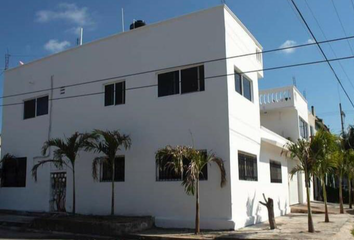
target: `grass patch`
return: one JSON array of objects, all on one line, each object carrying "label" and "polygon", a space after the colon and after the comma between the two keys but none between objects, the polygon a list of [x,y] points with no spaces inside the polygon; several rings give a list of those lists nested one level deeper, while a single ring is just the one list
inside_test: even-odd
[{"label": "grass patch", "polygon": [[354,237],[354,229],[353,230],[352,228],[351,233]]}]

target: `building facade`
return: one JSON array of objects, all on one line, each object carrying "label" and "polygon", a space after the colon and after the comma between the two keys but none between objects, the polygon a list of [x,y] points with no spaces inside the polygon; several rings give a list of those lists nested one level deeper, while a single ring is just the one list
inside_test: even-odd
[{"label": "building facade", "polygon": [[[94,129],[111,130],[119,129],[123,134],[129,134],[132,140],[131,150],[122,151],[118,166],[119,177],[115,185],[115,203],[117,215],[150,215],[155,217],[156,225],[162,227],[194,227],[194,197],[186,195],[181,184],[183,176],[175,176],[159,170],[155,160],[155,151],[168,145],[191,145],[200,150],[212,151],[225,161],[227,185],[220,189],[220,173],[217,166],[211,165],[206,168],[207,177],[200,184],[201,227],[207,229],[234,229],[267,220],[267,209],[259,204],[263,194],[274,199],[276,216],[283,215],[289,212],[289,205],[304,201],[300,175],[295,183],[289,177],[289,172],[296,163],[281,153],[289,137],[293,140],[302,135],[299,126],[299,115],[307,124],[308,120],[307,104],[303,101],[293,105],[298,107],[287,116],[291,124],[273,124],[277,116],[272,117],[265,116],[258,90],[258,81],[263,77],[262,48],[253,36],[227,6],[222,5],[180,17],[138,28],[74,48],[6,71],[4,85],[4,97],[4,104],[9,106],[3,108],[2,154],[10,153],[18,157],[18,168],[11,170],[13,174],[7,174],[5,183],[0,189],[0,209],[35,211],[55,211],[56,186],[61,182],[65,209],[71,212],[72,206],[71,172],[67,169],[59,169],[49,164],[39,169],[37,182],[31,176],[31,168],[39,161],[52,158],[52,150],[45,156],[41,156],[41,148],[47,139],[68,137],[76,131],[89,132]],[[104,215],[110,213],[110,184],[101,168],[100,181],[94,181],[91,174],[92,161],[97,154],[81,152],[76,167],[76,209],[78,213]],[[247,53],[259,53],[246,57],[233,57]],[[278,109],[287,115],[288,109]],[[301,94],[296,97],[301,101]]]}]

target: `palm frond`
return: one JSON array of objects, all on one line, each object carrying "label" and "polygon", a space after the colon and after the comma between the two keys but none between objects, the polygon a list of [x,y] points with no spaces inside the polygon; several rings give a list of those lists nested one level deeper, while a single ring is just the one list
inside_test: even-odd
[{"label": "palm frond", "polygon": [[226,172],[224,164],[224,161],[220,158],[216,157],[213,155],[212,154],[209,158],[209,161],[212,162],[216,163],[219,168],[221,175],[221,179],[220,186],[223,187],[226,185]]},{"label": "palm frond", "polygon": [[68,166],[68,165],[65,161],[55,160],[42,160],[44,161],[40,161],[32,167],[32,175],[36,182],[37,180],[37,176],[38,168],[43,165],[47,163],[52,163],[57,167],[59,168],[63,166],[64,165],[65,165],[70,168],[70,166]]}]

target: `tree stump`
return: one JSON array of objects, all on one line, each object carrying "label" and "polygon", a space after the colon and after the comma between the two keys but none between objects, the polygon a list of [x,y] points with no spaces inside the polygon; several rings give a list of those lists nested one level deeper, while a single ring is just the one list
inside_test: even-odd
[{"label": "tree stump", "polygon": [[259,203],[267,207],[268,213],[268,218],[271,231],[272,230],[276,228],[276,224],[274,214],[274,203],[272,198],[268,198],[268,201],[266,198],[264,193],[263,192],[263,196],[265,203],[259,201]]}]

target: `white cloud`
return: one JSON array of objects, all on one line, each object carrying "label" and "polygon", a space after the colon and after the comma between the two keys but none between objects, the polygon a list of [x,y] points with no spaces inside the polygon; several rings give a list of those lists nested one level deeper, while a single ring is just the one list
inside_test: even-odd
[{"label": "white cloud", "polygon": [[312,39],[308,39],[306,43],[311,44],[309,43],[314,43],[316,42]]},{"label": "white cloud", "polygon": [[87,8],[85,7],[80,8],[76,4],[72,3],[73,4],[67,3],[61,3],[57,5],[57,9],[56,11],[46,10],[42,10],[37,12],[36,15],[36,21],[42,23],[44,23],[57,20],[63,20],[76,25],[83,26],[89,26],[93,24],[93,22]]},{"label": "white cloud", "polygon": [[[279,48],[283,48],[295,46],[297,43],[296,41],[292,40],[287,40],[282,44],[281,44]],[[282,52],[286,54],[290,54],[295,52],[295,48],[291,48],[289,49],[285,49],[280,52]]]},{"label": "white cloud", "polygon": [[64,50],[65,49],[71,45],[70,42],[66,41],[59,42],[59,41],[55,39],[51,39],[44,45],[44,49],[52,53],[57,53]]}]

